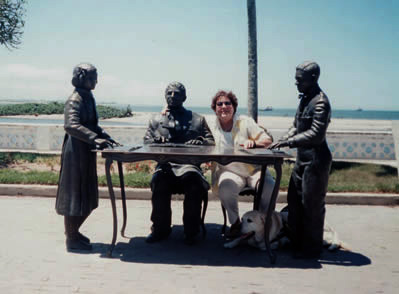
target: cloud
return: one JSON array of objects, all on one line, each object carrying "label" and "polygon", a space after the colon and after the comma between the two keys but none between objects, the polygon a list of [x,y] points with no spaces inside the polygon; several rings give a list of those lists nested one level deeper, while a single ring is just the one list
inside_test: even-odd
[{"label": "cloud", "polygon": [[[0,78],[1,98],[10,99],[23,99],[27,98],[31,99],[46,100],[65,99],[72,93],[73,89],[71,83],[72,73],[63,69],[55,67],[48,68],[44,67],[39,67],[29,64],[5,64],[0,70]],[[125,78],[121,78],[111,73],[109,74],[99,75],[99,81],[97,87],[94,92],[95,97],[99,100],[105,101],[122,102],[129,101],[130,103],[145,104],[150,101],[161,101],[167,83],[156,81],[144,81]]]},{"label": "cloud", "polygon": [[30,80],[45,79],[53,81],[56,80],[58,81],[65,80],[66,77],[71,75],[68,72],[62,69],[54,68],[40,68],[27,64],[8,64],[3,67],[0,71],[0,77],[6,77],[15,79]]}]

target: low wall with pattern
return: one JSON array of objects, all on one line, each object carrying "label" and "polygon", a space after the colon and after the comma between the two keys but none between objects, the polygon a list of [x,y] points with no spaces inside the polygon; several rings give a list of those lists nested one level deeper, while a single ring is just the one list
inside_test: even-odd
[{"label": "low wall with pattern", "polygon": [[[42,125],[38,124],[33,125],[11,124],[0,124],[0,152],[10,152],[14,151],[40,153],[60,153],[61,151],[65,133],[63,125]],[[142,142],[145,131],[145,127],[137,126],[112,126],[104,128],[115,140],[127,146],[137,144],[141,144]]]},{"label": "low wall with pattern", "polygon": [[[327,134],[328,143],[333,156],[334,160],[379,160],[386,161],[395,161],[395,141],[392,132],[359,132],[337,131],[332,131]],[[0,152],[15,151],[41,153],[60,153],[65,132],[62,125],[40,125],[6,124],[2,123],[0,126]],[[142,144],[143,137],[145,132],[145,126],[109,126],[103,128],[117,141],[127,146],[137,144]],[[293,155],[295,155],[296,150],[286,150]],[[273,133],[273,128],[270,130],[276,139],[279,135]]]},{"label": "low wall with pattern", "polygon": [[[376,133],[364,132],[340,132],[334,131],[327,133],[327,141],[334,160],[360,160],[389,161],[396,161],[394,139],[391,132],[380,132]],[[295,157],[296,154],[296,149],[288,150],[286,151]]]}]

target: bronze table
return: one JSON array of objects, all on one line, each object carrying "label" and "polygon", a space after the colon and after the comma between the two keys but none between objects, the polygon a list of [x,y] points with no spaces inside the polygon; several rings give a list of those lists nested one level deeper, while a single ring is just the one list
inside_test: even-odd
[{"label": "bronze table", "polygon": [[153,160],[162,163],[171,162],[189,164],[200,164],[205,162],[214,161],[224,165],[234,162],[240,162],[260,165],[262,166],[259,186],[257,194],[254,200],[257,208],[261,197],[267,165],[273,165],[276,172],[275,184],[269,206],[265,226],[265,243],[271,262],[274,263],[276,258],[270,247],[269,234],[272,213],[275,209],[276,201],[279,189],[282,171],[281,167],[284,159],[291,156],[281,151],[262,149],[241,149],[237,150],[221,151],[215,146],[199,146],[172,144],[149,144],[151,145],[137,146],[130,148],[119,148],[102,150],[102,157],[106,159],[105,167],[107,182],[111,203],[113,215],[113,236],[111,245],[107,254],[108,258],[112,256],[112,252],[115,246],[117,234],[117,215],[115,201],[115,195],[111,179],[110,167],[113,161],[117,161],[120,181],[121,195],[123,210],[123,223],[121,231],[123,237],[127,218],[126,199],[122,163],[149,160]]}]

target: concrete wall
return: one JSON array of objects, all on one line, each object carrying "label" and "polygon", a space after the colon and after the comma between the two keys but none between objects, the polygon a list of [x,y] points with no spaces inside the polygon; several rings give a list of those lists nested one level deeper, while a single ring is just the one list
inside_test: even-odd
[{"label": "concrete wall", "polygon": [[[393,134],[389,131],[383,132],[379,131],[371,132],[335,131],[330,131],[327,136],[329,145],[332,152],[334,160],[372,160],[392,162],[396,160],[395,151],[395,142]],[[0,152],[13,151],[29,152],[48,153],[60,153],[64,136],[64,130],[62,125],[36,125],[12,124],[0,123]],[[116,140],[127,146],[135,144],[141,144],[146,128],[145,126],[108,126],[104,129]],[[280,134],[276,133],[271,128],[271,131],[276,140]],[[295,155],[296,150],[287,150],[293,155]]]}]

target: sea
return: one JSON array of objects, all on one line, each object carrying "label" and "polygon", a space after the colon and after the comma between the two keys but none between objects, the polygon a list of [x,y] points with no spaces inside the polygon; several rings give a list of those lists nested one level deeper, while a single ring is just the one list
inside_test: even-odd
[{"label": "sea", "polygon": [[[399,111],[367,110],[355,109],[357,110],[344,110],[332,109],[332,118],[347,119],[385,120],[399,120]],[[10,117],[0,117],[0,123],[14,123],[37,124],[63,124],[63,119],[50,119],[44,118],[38,119],[32,118]],[[296,109],[292,108],[275,108],[266,111],[261,107],[258,112],[258,117],[294,117]],[[139,106],[129,105],[133,112],[149,112],[156,113],[161,111],[163,105],[155,106]],[[200,114],[213,114],[213,110],[209,107],[187,105],[187,108]],[[115,125],[119,125],[122,123],[104,120],[101,124],[110,126]],[[127,108],[128,104],[103,104],[123,109]],[[148,122],[133,123],[135,122],[123,122],[124,125],[146,125]],[[237,113],[240,114],[248,114],[247,108],[238,108]]]},{"label": "sea", "polygon": [[[355,109],[357,110],[338,110],[332,109],[332,118],[356,119],[379,120],[399,120],[399,111],[367,110]],[[273,108],[272,110],[264,111],[263,108],[259,108],[258,116],[262,116],[287,117],[294,117],[296,112],[296,108]],[[160,112],[163,106],[130,106],[133,112]],[[191,110],[198,113],[203,114],[214,114],[213,110],[209,107],[196,107],[186,106]],[[237,111],[240,114],[247,114],[248,112],[247,108],[241,108],[239,107]],[[121,107],[126,109],[128,105],[121,104],[116,107]]]}]

